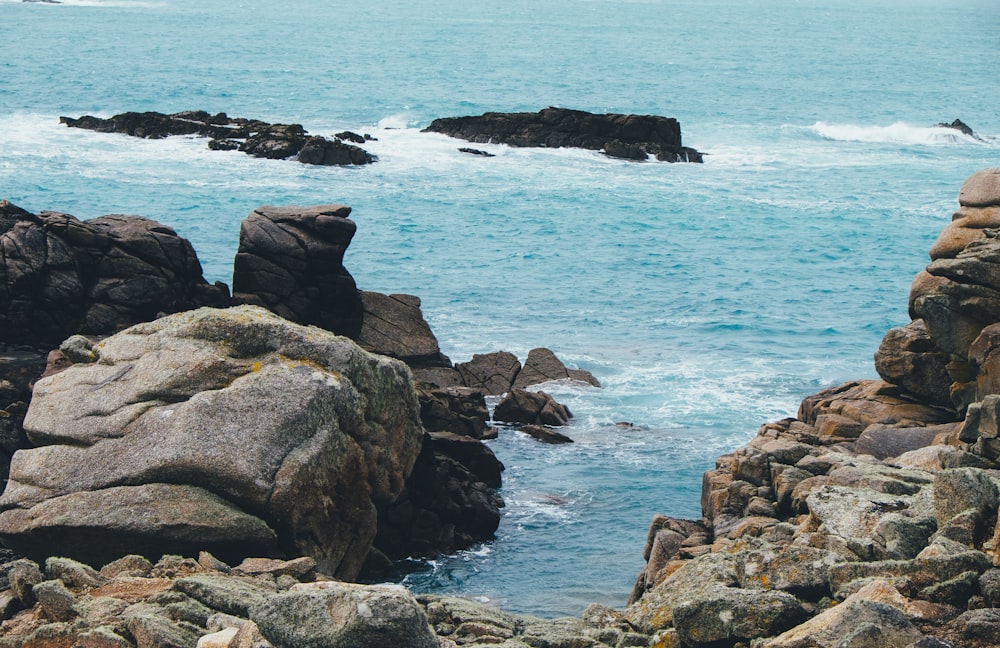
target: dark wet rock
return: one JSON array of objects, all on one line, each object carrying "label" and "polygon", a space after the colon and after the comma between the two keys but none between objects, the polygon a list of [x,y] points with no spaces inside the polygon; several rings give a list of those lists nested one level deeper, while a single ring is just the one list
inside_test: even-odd
[{"label": "dark wet rock", "polygon": [[503,113],[489,112],[482,115],[436,119],[424,130],[443,134],[477,143],[499,143],[521,147],[571,147],[606,151],[609,155],[639,159],[639,154],[653,156],[662,161],[675,162],[683,161],[702,162],[702,154],[693,149],[682,146],[680,126],[676,119],[666,117],[618,114],[594,114],[582,111],[551,107],[535,113]]},{"label": "dark wet rock", "polygon": [[351,208],[341,205],[321,205],[308,207],[260,207],[251,212],[241,225],[239,249],[235,258],[233,281],[233,303],[259,305],[293,322],[313,325],[353,338],[359,334],[364,316],[362,300],[353,278],[343,265],[344,255],[355,233],[356,224],[348,218]]},{"label": "dark wet rock", "polygon": [[556,356],[551,350],[544,348],[536,348],[530,350],[523,366],[514,381],[512,387],[516,389],[524,389],[530,386],[556,380],[573,380],[587,383],[598,388],[601,384],[588,371],[568,369]]},{"label": "dark wet rock", "polygon": [[367,139],[370,139],[370,136],[367,138],[366,137],[350,131],[343,131],[334,135],[338,140],[342,140],[359,144],[363,144]]},{"label": "dark wet rock", "polygon": [[495,154],[490,153],[482,150],[468,147],[460,147],[458,150],[461,152],[479,156],[484,157],[495,157]]},{"label": "dark wet rock", "polygon": [[482,389],[486,395],[499,395],[508,392],[522,368],[519,360],[514,354],[504,351],[485,354],[474,354],[470,361],[456,364],[455,368],[460,374],[465,385]]},{"label": "dark wet rock", "polygon": [[483,393],[477,389],[465,387],[451,387],[443,389],[417,388],[421,407],[421,419],[426,430],[433,432],[448,432],[476,439],[496,438],[496,430],[488,425],[489,413]]},{"label": "dark wet rock", "polygon": [[492,538],[499,525],[500,511],[504,504],[498,492],[503,466],[488,447],[476,440],[448,433],[433,433],[425,436],[420,454],[401,494],[393,504],[379,508],[378,534],[373,546],[391,559],[413,556],[434,556],[465,548]]},{"label": "dark wet rock", "polygon": [[523,423],[554,426],[563,426],[567,424],[572,415],[566,407],[560,404],[551,396],[544,392],[533,392],[522,389],[513,388],[494,410],[494,420],[513,423]]},{"label": "dark wet rock", "polygon": [[574,443],[573,439],[549,427],[543,425],[523,424],[516,429],[544,443],[553,444],[557,444]]},{"label": "dark wet rock", "polygon": [[88,116],[78,118],[60,117],[60,122],[70,127],[155,139],[179,135],[194,135],[209,138],[208,148],[215,150],[239,150],[256,157],[272,159],[285,159],[295,157],[302,163],[316,165],[362,165],[374,162],[377,158],[360,147],[345,143],[342,139],[362,144],[365,138],[349,132],[340,133],[332,140],[319,136],[309,135],[300,124],[271,124],[257,120],[228,117],[224,112],[213,115],[203,111],[188,111],[171,114],[152,112],[125,112],[106,119]]},{"label": "dark wet rock", "polygon": [[207,305],[228,306],[228,290],[223,284],[209,285],[202,276],[202,268],[190,243],[170,228],[152,220],[136,216],[110,215],[82,222],[67,214],[50,213],[31,214],[4,201],[0,203],[0,341],[53,348],[73,333],[106,335],[136,323],[153,319],[162,313],[171,313]]},{"label": "dark wet rock", "polygon": [[956,119],[949,123],[944,122],[935,124],[935,127],[951,129],[980,141],[983,141],[981,137],[976,134],[973,129],[960,119]]}]

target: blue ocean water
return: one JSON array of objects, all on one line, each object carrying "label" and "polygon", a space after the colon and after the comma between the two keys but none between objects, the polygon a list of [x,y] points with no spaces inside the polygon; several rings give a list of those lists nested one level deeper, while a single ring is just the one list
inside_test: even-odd
[{"label": "blue ocean water", "polygon": [[[57,210],[88,218],[108,213],[138,213],[164,222],[195,243],[209,279],[229,281],[240,221],[256,206],[340,202],[352,205],[359,230],[345,261],[362,289],[417,294],[446,354],[462,362],[474,353],[548,346],[570,364],[592,371],[605,386],[546,385],[577,417],[565,432],[577,443],[550,447],[506,429],[491,446],[505,464],[505,514],[495,542],[415,567],[406,582],[414,589],[483,597],[512,610],[546,615],[577,614],[589,601],[622,606],[639,569],[647,523],[654,513],[697,518],[701,474],[718,455],[748,441],[763,422],[794,414],[802,396],[847,379],[875,377],[871,357],[886,329],[905,323],[908,283],[927,262],[926,251],[954,210],[961,182],[977,169],[1000,165],[1000,82],[1000,10],[993,0],[821,0],[565,0],[468,3],[455,0],[368,3],[160,0],[72,0],[50,5],[0,0],[0,196],[32,211]],[[704,166],[624,162],[592,152],[476,145],[497,154],[489,159],[458,153],[461,142],[419,130],[435,118],[493,111],[537,110],[550,104],[593,111],[662,114],[680,119],[686,144],[708,153]],[[310,132],[328,135],[346,129],[373,134],[378,164],[362,168],[319,168],[208,150],[201,139],[149,141],[64,128],[58,116],[188,108],[304,125]],[[931,127],[959,117],[986,141]]]}]

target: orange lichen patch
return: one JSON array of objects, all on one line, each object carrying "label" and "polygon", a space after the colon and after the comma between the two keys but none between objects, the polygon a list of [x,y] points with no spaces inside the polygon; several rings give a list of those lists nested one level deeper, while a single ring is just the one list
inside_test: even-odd
[{"label": "orange lichen patch", "polygon": [[134,603],[142,600],[158,592],[166,590],[172,585],[173,580],[166,578],[119,577],[109,584],[90,591],[91,597],[106,596],[120,599],[128,603]]}]

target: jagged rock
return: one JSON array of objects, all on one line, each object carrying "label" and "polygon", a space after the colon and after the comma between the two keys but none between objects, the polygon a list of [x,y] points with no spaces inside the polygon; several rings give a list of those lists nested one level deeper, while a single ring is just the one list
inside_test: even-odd
[{"label": "jagged rock", "polygon": [[325,646],[331,648],[348,648],[352,646],[407,646],[411,648],[439,648],[439,641],[430,628],[425,613],[413,597],[404,588],[396,586],[361,587],[343,583],[326,582],[313,587],[296,586],[293,591],[271,597],[251,611],[250,617],[258,626],[262,635],[278,648],[300,648],[304,646]]},{"label": "jagged rock", "polygon": [[[8,544],[35,556],[66,552],[87,562],[102,562],[131,553],[147,554],[166,545],[206,548],[232,562],[276,545],[291,553],[313,555],[323,572],[349,578],[356,575],[375,535],[376,506],[394,501],[418,453],[422,436],[416,394],[403,364],[364,352],[349,341],[320,330],[297,326],[259,308],[242,307],[228,310],[200,309],[133,327],[94,346],[98,363],[76,366],[39,382],[26,421],[29,436],[43,446],[16,454],[11,480],[0,502],[0,535]],[[75,543],[66,547],[64,534],[73,532]],[[160,500],[172,504],[157,510]]]},{"label": "jagged rock", "polygon": [[69,215],[46,212],[35,216],[5,201],[0,202],[0,341],[54,347],[73,333],[108,334],[138,322],[151,320],[163,312],[177,312],[205,305],[218,306],[228,305],[228,290],[223,284],[209,285],[202,276],[201,266],[190,243],[170,228],[152,220],[136,216],[110,215],[82,222]]},{"label": "jagged rock", "polygon": [[984,608],[964,612],[946,627],[943,633],[943,638],[951,641],[952,645],[964,648],[992,648],[997,645],[997,639],[1000,635],[1000,608]]},{"label": "jagged rock", "polygon": [[555,355],[551,350],[544,348],[536,348],[530,350],[523,366],[512,384],[512,389],[525,389],[530,386],[550,381],[568,379],[586,383],[599,388],[601,384],[588,371],[568,369]]},{"label": "jagged rock", "polygon": [[45,565],[45,575],[50,579],[58,579],[69,587],[80,588],[96,588],[106,583],[107,579],[90,566],[64,557],[53,557],[46,558]]},{"label": "jagged rock", "polygon": [[359,147],[344,143],[347,135],[355,135],[351,140],[362,144],[365,139],[348,132],[338,134],[336,141],[319,136],[309,136],[301,124],[274,124],[242,118],[230,118],[224,112],[213,115],[203,111],[186,111],[172,114],[153,112],[125,112],[106,119],[88,116],[78,118],[60,117],[60,122],[70,127],[106,132],[120,133],[150,139],[159,139],[176,135],[197,135],[211,139],[207,146],[213,150],[239,150],[256,157],[275,159],[297,158],[300,163],[318,165],[362,165],[374,162],[378,159]]},{"label": "jagged rock", "polygon": [[681,129],[676,119],[656,116],[613,114],[594,114],[577,110],[550,107],[535,113],[501,113],[489,112],[482,115],[436,119],[424,130],[443,134],[477,143],[499,143],[522,147],[572,147],[606,151],[608,155],[643,159],[649,154],[662,161],[702,162],[702,154],[681,144]]},{"label": "jagged rock", "polygon": [[78,615],[73,609],[74,599],[73,595],[60,580],[48,580],[35,585],[33,589],[33,593],[45,616],[54,621],[68,621]]},{"label": "jagged rock", "polygon": [[426,430],[433,432],[448,432],[476,439],[495,438],[496,430],[488,426],[489,414],[483,393],[476,389],[464,387],[451,387],[443,389],[417,389],[421,407],[421,419]]},{"label": "jagged rock", "polygon": [[371,292],[361,292],[364,314],[363,325],[356,338],[359,345],[368,350],[402,360],[412,367],[427,367],[432,366],[451,367],[450,360],[440,352],[437,340],[420,311],[420,298],[410,295],[387,295]]},{"label": "jagged rock", "polygon": [[488,447],[476,440],[448,433],[433,433],[426,436],[419,456],[400,496],[392,505],[379,508],[378,534],[373,545],[390,558],[404,558],[410,556],[433,556],[463,548],[492,538],[500,523],[500,509],[504,504],[498,492],[503,466]]},{"label": "jagged rock", "polygon": [[8,576],[10,587],[15,596],[24,606],[31,606],[35,601],[33,590],[34,585],[41,583],[44,579],[42,572],[38,564],[28,559],[19,559],[9,568]]},{"label": "jagged rock", "polygon": [[474,354],[469,362],[456,364],[455,368],[460,374],[465,385],[481,389],[486,395],[499,395],[508,392],[521,370],[521,364],[516,355],[503,351],[486,354]]},{"label": "jagged rock", "polygon": [[493,414],[494,420],[515,423],[523,423],[556,426],[563,426],[567,424],[572,415],[566,407],[560,404],[551,396],[544,392],[531,392],[521,389],[513,388],[507,395],[496,407]]},{"label": "jagged rock", "polygon": [[233,281],[233,303],[259,305],[293,322],[314,325],[354,339],[361,330],[364,308],[353,278],[343,265],[344,254],[356,230],[356,224],[348,218],[351,208],[341,205],[320,205],[309,207],[260,207],[251,212],[241,225],[239,249],[235,258]]}]

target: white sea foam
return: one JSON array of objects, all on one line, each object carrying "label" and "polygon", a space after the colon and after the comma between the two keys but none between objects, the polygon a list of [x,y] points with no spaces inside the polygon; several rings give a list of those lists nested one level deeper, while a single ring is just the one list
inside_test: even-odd
[{"label": "white sea foam", "polygon": [[847,124],[834,124],[818,121],[810,128],[819,136],[829,140],[853,142],[882,143],[910,145],[925,145],[929,146],[959,144],[985,144],[989,142],[965,134],[956,129],[939,126],[917,126],[903,122],[897,122],[887,126]]}]

